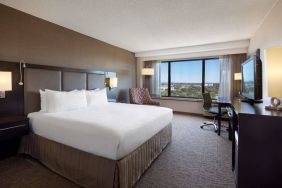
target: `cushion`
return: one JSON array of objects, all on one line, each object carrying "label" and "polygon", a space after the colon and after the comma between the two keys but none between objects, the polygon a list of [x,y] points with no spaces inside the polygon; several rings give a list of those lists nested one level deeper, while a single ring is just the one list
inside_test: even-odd
[{"label": "cushion", "polygon": [[40,101],[41,108],[41,112],[46,112],[48,109],[47,97],[46,92],[40,89],[39,91],[40,93],[40,99],[41,103]]},{"label": "cushion", "polygon": [[97,105],[101,105],[106,104],[108,103],[107,94],[106,88],[102,89],[97,89],[89,91],[86,91],[87,105],[89,107]]},{"label": "cushion", "polygon": [[49,113],[66,111],[79,109],[88,107],[87,106],[87,102],[86,97],[85,90],[74,90],[69,92],[61,91],[45,90],[46,92],[47,98],[47,102],[48,110],[47,110]]}]

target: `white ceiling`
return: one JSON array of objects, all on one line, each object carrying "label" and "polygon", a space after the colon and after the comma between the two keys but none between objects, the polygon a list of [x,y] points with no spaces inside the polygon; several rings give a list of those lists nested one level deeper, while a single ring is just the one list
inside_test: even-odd
[{"label": "white ceiling", "polygon": [[264,18],[275,4],[278,0],[0,0],[1,3],[17,9],[43,19],[108,43],[128,50],[134,52],[138,52],[163,49],[189,46],[246,39],[251,38],[262,22]]}]

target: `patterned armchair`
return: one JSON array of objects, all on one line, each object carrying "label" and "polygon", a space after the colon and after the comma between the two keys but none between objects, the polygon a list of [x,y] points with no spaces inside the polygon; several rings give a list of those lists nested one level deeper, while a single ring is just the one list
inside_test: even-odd
[{"label": "patterned armchair", "polygon": [[147,88],[130,88],[129,91],[130,99],[130,103],[133,104],[151,105],[161,106],[159,105],[161,104],[157,101],[152,100],[150,96],[149,92]]}]

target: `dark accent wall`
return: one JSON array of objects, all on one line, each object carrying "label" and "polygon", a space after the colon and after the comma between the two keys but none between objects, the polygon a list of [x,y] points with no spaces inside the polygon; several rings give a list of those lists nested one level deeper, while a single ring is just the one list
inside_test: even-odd
[{"label": "dark accent wall", "polygon": [[136,59],[133,53],[79,33],[65,28],[41,19],[11,8],[4,5],[0,4],[0,61],[12,61],[16,62],[23,60],[28,63],[85,69],[93,69],[113,72],[117,72],[118,82],[118,87],[116,91],[118,99],[128,101],[128,88],[136,86]]}]

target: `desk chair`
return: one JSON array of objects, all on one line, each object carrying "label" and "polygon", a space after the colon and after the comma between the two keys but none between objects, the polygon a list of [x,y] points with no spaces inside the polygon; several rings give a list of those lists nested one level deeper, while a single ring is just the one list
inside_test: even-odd
[{"label": "desk chair", "polygon": [[228,113],[226,108],[222,108],[221,110],[221,114],[219,114],[218,110],[218,106],[212,103],[212,99],[210,95],[210,93],[204,93],[202,94],[203,100],[203,105],[204,111],[213,116],[213,122],[208,121],[203,123],[200,127],[203,128],[206,126],[208,126],[212,125],[214,128],[216,133],[218,129],[217,123],[216,125],[216,120],[219,116],[223,116]]}]

